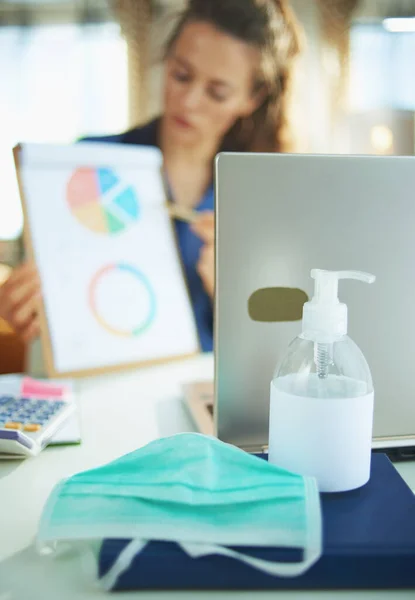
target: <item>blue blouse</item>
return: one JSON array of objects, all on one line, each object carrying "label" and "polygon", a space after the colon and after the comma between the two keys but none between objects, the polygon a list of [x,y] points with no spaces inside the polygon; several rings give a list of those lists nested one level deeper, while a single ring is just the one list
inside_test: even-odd
[{"label": "blue blouse", "polygon": [[[210,352],[213,348],[213,315],[212,302],[205,290],[201,279],[197,271],[197,264],[203,243],[192,231],[188,223],[176,219],[174,222],[178,246],[188,287],[201,347],[204,352]],[[109,136],[83,138],[83,141],[94,141],[159,147],[157,133],[158,119],[142,127],[136,128],[121,134]],[[212,184],[201,199],[195,210],[201,211],[214,209],[214,194]]]}]

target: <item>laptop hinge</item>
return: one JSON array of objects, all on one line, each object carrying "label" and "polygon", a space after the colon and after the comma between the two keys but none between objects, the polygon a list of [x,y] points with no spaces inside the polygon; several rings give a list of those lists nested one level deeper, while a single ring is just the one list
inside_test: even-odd
[{"label": "laptop hinge", "polygon": [[375,437],[372,441],[372,449],[389,448],[397,448],[402,447],[415,446],[415,435],[404,435],[402,436],[393,436]]},{"label": "laptop hinge", "polygon": [[251,454],[268,454],[268,445],[264,446],[265,445],[255,445],[249,446],[243,445],[245,446],[241,446],[241,449]]}]

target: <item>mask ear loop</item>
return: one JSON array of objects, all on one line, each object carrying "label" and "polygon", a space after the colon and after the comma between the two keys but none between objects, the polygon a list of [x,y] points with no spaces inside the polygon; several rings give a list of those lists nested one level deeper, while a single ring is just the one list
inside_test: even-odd
[{"label": "mask ear loop", "polygon": [[114,563],[103,577],[99,581],[101,587],[107,591],[111,591],[114,587],[121,575],[129,569],[136,555],[142,551],[148,542],[146,540],[136,539],[130,542],[121,552]]},{"label": "mask ear loop", "polygon": [[302,561],[293,563],[273,562],[249,556],[222,546],[213,546],[190,544],[181,544],[181,547],[193,558],[197,558],[213,554],[225,556],[236,559],[248,565],[269,575],[283,577],[293,577],[301,575],[307,571],[320,557],[321,553],[315,548],[304,548],[304,557]]},{"label": "mask ear loop", "polygon": [[226,556],[234,558],[270,575],[282,577],[294,577],[302,575],[314,564],[318,561],[322,554],[322,521],[320,499],[316,480],[311,478],[305,478],[306,506],[306,521],[307,525],[303,561],[293,563],[273,562],[260,559],[235,551],[223,546],[208,545],[189,543],[182,543],[180,544],[184,551],[192,557],[195,558],[213,554]]}]

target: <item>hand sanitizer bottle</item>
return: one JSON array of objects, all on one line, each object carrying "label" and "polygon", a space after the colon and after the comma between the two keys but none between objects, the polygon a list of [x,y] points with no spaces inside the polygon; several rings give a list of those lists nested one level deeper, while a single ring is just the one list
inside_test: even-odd
[{"label": "hand sanitizer bottle", "polygon": [[368,365],[360,349],[347,335],[347,306],[338,301],[338,279],[355,279],[371,284],[375,279],[374,275],[351,271],[336,272],[320,270],[311,270],[311,277],[315,279],[315,291],[313,299],[303,306],[302,332],[290,345],[287,353],[277,368],[271,383],[269,437],[269,462],[297,473],[316,477],[321,492],[341,492],[361,487],[370,479],[370,469],[374,394],[371,375]]}]

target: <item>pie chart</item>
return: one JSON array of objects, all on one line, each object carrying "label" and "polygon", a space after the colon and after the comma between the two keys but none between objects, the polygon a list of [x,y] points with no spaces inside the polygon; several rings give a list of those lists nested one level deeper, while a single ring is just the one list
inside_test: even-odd
[{"label": "pie chart", "polygon": [[78,222],[91,231],[101,234],[112,235],[121,233],[138,221],[140,214],[139,202],[135,188],[122,181],[115,171],[109,168],[100,168],[80,167],[73,172],[67,184],[67,201],[70,211]]}]

